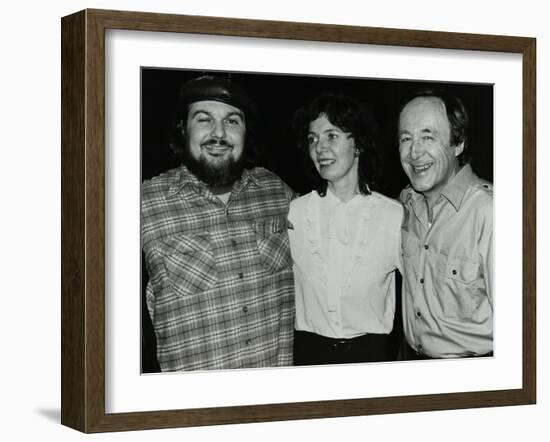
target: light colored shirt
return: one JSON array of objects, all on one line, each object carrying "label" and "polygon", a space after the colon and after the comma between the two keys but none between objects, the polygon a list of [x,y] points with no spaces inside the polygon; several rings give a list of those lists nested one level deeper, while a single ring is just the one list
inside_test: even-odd
[{"label": "light colored shirt", "polygon": [[277,176],[262,168],[245,170],[241,179],[235,183],[226,205],[214,194],[183,166],[142,183],[142,241],[149,278],[147,289],[147,303],[157,340],[158,358],[162,371],[220,369],[292,365],[292,353],[294,325],[294,295],[292,265],[287,229],[288,208],[293,193]]},{"label": "light colored shirt", "polygon": [[401,268],[401,252],[400,229],[403,213],[402,205],[374,191],[371,195],[358,195],[345,204],[328,189],[326,196],[322,197],[314,191],[293,201],[290,206],[289,219],[293,227],[289,232],[294,273],[296,297],[296,329],[334,338],[351,338],[368,333],[388,334],[392,331],[395,308],[395,270]]},{"label": "light colored shirt", "polygon": [[402,231],[404,258],[403,318],[406,339],[412,348],[431,357],[458,357],[487,354],[493,350],[493,186],[474,175],[470,166],[466,164],[445,188],[433,208],[433,223],[429,225],[427,207],[424,197],[409,187],[401,192],[401,199],[405,206],[405,218]]}]

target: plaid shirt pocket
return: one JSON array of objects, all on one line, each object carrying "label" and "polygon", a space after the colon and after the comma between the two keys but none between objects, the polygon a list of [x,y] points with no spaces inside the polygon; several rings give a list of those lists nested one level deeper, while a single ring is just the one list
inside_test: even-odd
[{"label": "plaid shirt pocket", "polygon": [[288,234],[288,222],[286,218],[280,217],[255,222],[253,225],[255,231],[257,244],[261,260],[268,273],[274,273],[289,268],[292,264]]},{"label": "plaid shirt pocket", "polygon": [[162,241],[159,250],[162,255],[170,285],[175,293],[182,296],[188,296],[204,292],[214,287],[217,282],[217,270],[214,255],[210,244],[209,233],[202,234],[188,235],[184,234],[176,235]]}]

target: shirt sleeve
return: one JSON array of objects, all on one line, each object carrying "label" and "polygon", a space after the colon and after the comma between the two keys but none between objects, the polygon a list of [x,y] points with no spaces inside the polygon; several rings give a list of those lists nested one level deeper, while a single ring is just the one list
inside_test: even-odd
[{"label": "shirt sleeve", "polygon": [[397,257],[396,261],[399,272],[403,275],[403,253],[402,242],[401,227],[403,222],[404,214],[404,208],[401,207],[400,214],[396,228],[397,232]]},{"label": "shirt sleeve", "polygon": [[154,321],[154,297],[155,299],[154,292],[152,286],[151,281],[148,281],[146,288],[146,301],[147,307],[151,321]]},{"label": "shirt sleeve", "polygon": [[287,199],[288,203],[289,202],[293,200],[299,196],[299,194],[297,193],[289,186],[283,181],[284,191],[285,189],[285,195]]},{"label": "shirt sleeve", "polygon": [[148,260],[144,258],[143,263],[143,275],[145,286],[145,299],[147,308],[152,322],[154,323],[155,303],[156,295],[155,286],[160,286],[160,277],[159,272],[155,273],[152,269],[156,268],[152,263],[151,259],[153,259],[150,255]]},{"label": "shirt sleeve", "polygon": [[288,232],[290,244],[291,251],[291,255],[294,261],[296,261],[296,257],[301,253],[300,251],[302,244],[303,236],[301,231],[300,218],[296,213],[297,210],[296,205],[296,201],[290,204],[288,219],[289,224],[288,227]]},{"label": "shirt sleeve", "polygon": [[494,249],[493,232],[493,206],[491,204],[483,207],[480,214],[479,233],[478,240],[480,257],[485,285],[489,302],[492,308],[493,306],[493,290],[494,258],[493,253]]}]

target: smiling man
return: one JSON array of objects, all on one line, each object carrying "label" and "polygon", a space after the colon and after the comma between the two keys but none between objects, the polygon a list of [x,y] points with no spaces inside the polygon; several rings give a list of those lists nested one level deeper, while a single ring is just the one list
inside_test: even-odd
[{"label": "smiling man", "polygon": [[287,214],[293,193],[277,176],[263,168],[254,167],[254,148],[251,138],[252,121],[256,113],[254,104],[242,88],[229,79],[210,76],[204,76],[189,81],[183,87],[180,94],[177,133],[179,140],[176,144],[181,155],[183,165],[142,183],[142,243],[149,279],[146,290],[147,306],[156,337],[158,362],[162,371],[219,369],[292,365],[294,309],[294,286],[287,228]]},{"label": "smiling man", "polygon": [[402,359],[415,359],[492,356],[493,347],[493,186],[476,176],[467,161],[468,136],[468,115],[461,101],[446,91],[422,91],[405,104],[399,116],[398,137],[401,164],[411,184],[401,192],[401,200],[405,207],[405,218],[402,229],[404,269],[403,312],[406,341],[402,353]]}]

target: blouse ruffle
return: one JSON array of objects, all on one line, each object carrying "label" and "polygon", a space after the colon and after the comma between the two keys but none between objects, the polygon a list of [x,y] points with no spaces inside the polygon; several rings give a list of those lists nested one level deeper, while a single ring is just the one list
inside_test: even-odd
[{"label": "blouse ruffle", "polygon": [[[328,270],[326,260],[323,255],[321,247],[321,231],[320,208],[321,198],[318,193],[314,191],[306,207],[305,237],[308,249],[313,261],[313,271],[320,280],[326,283]],[[372,217],[372,212],[373,208],[380,204],[380,199],[374,194],[361,196],[363,206],[360,213],[360,219],[356,235],[353,241],[350,263],[346,268],[343,279],[351,287],[351,283],[354,267],[367,259],[369,252],[370,235],[367,235],[369,222]]]}]

